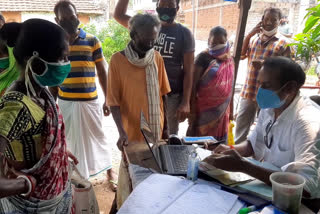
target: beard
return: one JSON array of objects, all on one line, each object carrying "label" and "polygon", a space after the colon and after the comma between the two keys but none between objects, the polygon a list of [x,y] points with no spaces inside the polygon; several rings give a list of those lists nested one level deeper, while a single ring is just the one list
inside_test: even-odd
[{"label": "beard", "polygon": [[77,31],[78,27],[80,23],[81,22],[77,19],[73,20],[64,20],[59,23],[62,28],[70,35],[75,34]]}]

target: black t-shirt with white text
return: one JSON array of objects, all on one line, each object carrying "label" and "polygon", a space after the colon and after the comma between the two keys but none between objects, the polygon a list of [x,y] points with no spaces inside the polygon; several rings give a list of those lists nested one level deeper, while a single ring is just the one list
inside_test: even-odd
[{"label": "black t-shirt with white text", "polygon": [[159,51],[164,60],[165,66],[170,84],[171,89],[171,93],[176,94],[183,94],[183,87],[184,73],[183,69],[184,55],[186,53],[195,51],[195,43],[194,38],[190,30],[180,24],[177,24],[172,26],[162,26],[157,40],[155,44],[155,50]]}]

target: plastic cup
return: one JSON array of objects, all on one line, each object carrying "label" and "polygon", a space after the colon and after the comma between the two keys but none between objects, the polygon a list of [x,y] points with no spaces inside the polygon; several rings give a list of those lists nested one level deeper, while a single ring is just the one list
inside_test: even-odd
[{"label": "plastic cup", "polygon": [[290,214],[299,214],[299,209],[301,204],[301,200],[303,191],[303,188],[305,184],[305,178],[300,175],[295,173],[285,172],[276,172],[270,175],[270,180],[272,184],[273,198],[272,200],[275,207],[283,211]]}]

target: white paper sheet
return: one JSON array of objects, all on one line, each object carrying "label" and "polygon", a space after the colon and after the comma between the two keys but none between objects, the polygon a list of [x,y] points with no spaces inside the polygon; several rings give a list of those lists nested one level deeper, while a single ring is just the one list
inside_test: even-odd
[{"label": "white paper sheet", "polygon": [[229,214],[238,214],[240,209],[244,208],[245,207],[245,203],[240,201],[241,200],[237,200],[237,201],[233,207],[230,211]]},{"label": "white paper sheet", "polygon": [[201,161],[204,160],[204,159],[212,154],[212,151],[200,148],[197,148],[196,151],[198,155],[199,156]]},{"label": "white paper sheet", "polygon": [[137,186],[118,212],[120,214],[136,214],[147,213],[158,214],[162,213],[171,214],[178,214],[211,213],[214,209],[214,213],[229,213],[238,200],[237,201],[237,196],[218,189],[213,185],[209,185],[201,182],[197,183],[194,183],[188,180],[166,175],[154,174],[146,179]]},{"label": "white paper sheet", "polygon": [[166,214],[175,214],[179,213],[184,214],[202,214],[206,213],[225,214],[229,213],[233,207],[237,200],[237,196],[224,191],[215,189],[206,185],[198,184],[193,186],[180,197],[166,209],[161,213]]}]

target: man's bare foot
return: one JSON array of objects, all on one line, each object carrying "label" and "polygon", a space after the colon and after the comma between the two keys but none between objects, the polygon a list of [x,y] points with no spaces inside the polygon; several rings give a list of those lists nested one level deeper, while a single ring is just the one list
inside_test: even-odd
[{"label": "man's bare foot", "polygon": [[108,170],[107,173],[107,179],[110,189],[114,192],[118,191],[117,190],[118,175],[116,174],[112,168]]}]

